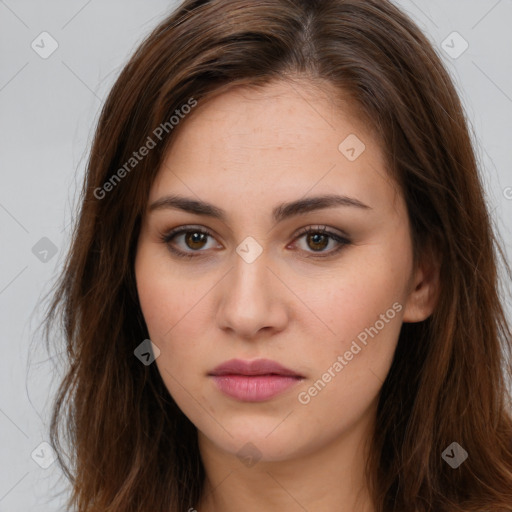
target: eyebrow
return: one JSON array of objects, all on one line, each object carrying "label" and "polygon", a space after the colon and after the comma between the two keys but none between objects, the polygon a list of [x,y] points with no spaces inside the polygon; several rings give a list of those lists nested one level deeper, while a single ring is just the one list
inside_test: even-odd
[{"label": "eyebrow", "polygon": [[[365,210],[371,210],[372,208],[355,198],[342,195],[329,194],[318,196],[305,198],[281,204],[275,207],[272,212],[272,217],[276,223],[295,216],[318,210],[340,206],[347,207],[353,207]],[[177,195],[169,195],[160,198],[152,203],[149,207],[149,212],[164,209],[177,209],[194,214],[215,218],[225,222],[227,218],[226,211],[207,202],[181,196]]]}]

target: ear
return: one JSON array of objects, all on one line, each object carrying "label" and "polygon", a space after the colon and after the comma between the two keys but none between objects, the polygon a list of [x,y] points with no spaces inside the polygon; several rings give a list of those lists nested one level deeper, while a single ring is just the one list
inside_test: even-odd
[{"label": "ear", "polygon": [[403,322],[413,323],[422,321],[428,318],[433,312],[437,304],[440,292],[440,260],[439,253],[434,250],[430,243],[422,254],[419,262],[411,280],[411,285],[409,295],[406,301]]}]

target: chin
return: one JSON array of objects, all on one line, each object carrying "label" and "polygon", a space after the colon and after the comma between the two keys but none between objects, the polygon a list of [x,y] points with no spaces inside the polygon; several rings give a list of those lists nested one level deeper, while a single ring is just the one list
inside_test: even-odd
[{"label": "chin", "polygon": [[[298,428],[296,432],[284,427],[283,417],[277,421],[273,418],[258,423],[254,421],[250,426],[246,424],[237,426],[232,423],[221,423],[227,431],[222,430],[223,434],[220,438],[218,430],[214,433],[201,431],[206,438],[219,449],[235,456],[243,463],[246,458],[249,462],[260,461],[273,462],[289,460],[308,451],[305,445],[306,439],[300,433]],[[246,466],[250,467],[250,462]]]}]

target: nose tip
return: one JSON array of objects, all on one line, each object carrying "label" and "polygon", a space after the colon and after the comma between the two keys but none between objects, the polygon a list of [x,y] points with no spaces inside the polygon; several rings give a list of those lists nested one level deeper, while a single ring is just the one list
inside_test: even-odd
[{"label": "nose tip", "polygon": [[[273,274],[266,259],[261,255],[263,251],[256,257],[257,248],[252,240],[247,240],[238,246],[242,249],[242,254],[226,279],[222,289],[220,303],[218,309],[218,320],[220,328],[232,331],[242,338],[253,338],[263,331],[267,332],[282,330],[287,323],[287,316],[282,294],[275,286],[282,286]],[[249,264],[247,260],[252,260]]]}]

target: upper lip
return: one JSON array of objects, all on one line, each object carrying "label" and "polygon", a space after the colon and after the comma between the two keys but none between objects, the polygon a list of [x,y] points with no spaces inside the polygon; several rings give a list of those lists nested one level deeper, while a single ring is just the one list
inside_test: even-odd
[{"label": "upper lip", "polygon": [[274,361],[267,359],[258,359],[250,361],[237,359],[231,359],[219,365],[208,374],[214,376],[218,376],[231,374],[242,375],[267,375],[271,374],[297,377],[301,377],[303,376],[294,371],[285,367]]}]

